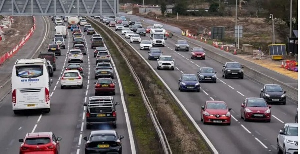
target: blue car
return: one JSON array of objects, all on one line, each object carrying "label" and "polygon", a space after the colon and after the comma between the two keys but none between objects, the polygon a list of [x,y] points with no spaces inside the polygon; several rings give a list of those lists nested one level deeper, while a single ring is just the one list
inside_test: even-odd
[{"label": "blue car", "polygon": [[74,24],[73,26],[72,24],[70,30],[73,31],[74,29],[78,29],[79,28],[78,25]]},{"label": "blue car", "polygon": [[160,56],[161,54],[162,56],[162,51],[158,48],[149,48],[151,49],[147,52],[149,53],[148,56],[148,60],[157,60]]},{"label": "blue car", "polygon": [[184,74],[180,77],[179,82],[179,90],[182,91],[195,91],[200,92],[200,84],[198,78],[196,74]]}]

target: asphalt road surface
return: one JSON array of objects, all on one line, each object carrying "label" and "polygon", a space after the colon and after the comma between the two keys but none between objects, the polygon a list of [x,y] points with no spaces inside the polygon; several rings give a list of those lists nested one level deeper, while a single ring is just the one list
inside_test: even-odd
[{"label": "asphalt road surface", "polygon": [[[99,125],[94,127],[90,130],[85,130],[84,109],[83,103],[89,99],[87,98],[94,95],[94,66],[96,65],[96,61],[93,57],[93,53],[94,49],[87,49],[87,55],[84,55],[84,61],[82,64],[84,71],[84,85],[83,89],[60,89],[60,77],[62,72],[67,64],[67,57],[66,57],[68,50],[72,48],[72,37],[69,30],[69,37],[65,40],[66,44],[66,49],[62,49],[62,55],[58,57],[56,62],[57,66],[57,70],[54,72],[53,81],[51,88],[51,111],[49,114],[45,114],[38,112],[25,113],[17,116],[13,114],[11,104],[11,96],[9,95],[3,99],[0,109],[0,131],[0,154],[14,154],[19,152],[20,142],[19,144],[18,139],[23,138],[27,133],[34,132],[39,132],[50,131],[54,132],[57,136],[62,137],[60,153],[65,154],[80,154],[84,153],[84,146],[85,142],[82,137],[88,136],[91,130],[106,129],[112,129],[111,126],[105,125]],[[117,83],[116,90],[115,101],[121,103],[117,107],[117,127],[116,131],[125,138],[122,141],[123,153],[128,154],[132,154],[129,138],[127,124],[125,118],[123,103],[125,103],[121,101],[121,97],[118,80],[114,79]],[[88,48],[90,45],[90,36],[85,35],[87,46]],[[35,41],[32,45],[38,44],[40,42]]]},{"label": "asphalt road surface", "polygon": [[[151,61],[147,59],[149,53],[145,50],[139,50],[139,43],[130,44],[145,58],[168,85],[181,102],[189,112],[216,148],[221,154],[236,153],[251,153],[255,154],[270,153],[276,153],[276,138],[280,129],[282,128],[284,123],[290,122],[294,122],[294,117],[296,113],[297,104],[287,101],[287,105],[273,105],[271,109],[272,114],[271,123],[261,122],[246,122],[241,119],[240,109],[242,103],[246,97],[259,97],[260,90],[263,86],[245,77],[244,79],[222,79],[222,65],[206,56],[206,60],[191,60],[191,52],[179,51],[175,51],[175,44],[176,40],[168,38],[166,41],[166,47],[159,47],[162,51],[164,55],[171,55],[175,60],[175,71],[161,70],[156,70],[157,61]],[[218,100],[225,101],[230,108],[232,108],[232,122],[230,126],[210,125],[203,125],[201,121],[201,117],[200,113],[201,107],[208,100]],[[206,67],[204,66],[212,67],[217,71],[218,83],[201,83],[201,92],[179,92],[178,87],[178,80],[183,73],[194,74],[198,71],[199,67]],[[142,40],[149,40],[149,36],[148,33],[146,37],[141,36]],[[125,39],[119,30],[117,33],[124,39]],[[194,47],[194,45],[190,44],[190,49]],[[125,40],[129,43],[129,38]]]}]

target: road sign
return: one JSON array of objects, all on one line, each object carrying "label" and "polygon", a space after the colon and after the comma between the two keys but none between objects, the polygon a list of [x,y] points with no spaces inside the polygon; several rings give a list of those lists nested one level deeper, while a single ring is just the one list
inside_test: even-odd
[{"label": "road sign", "polygon": [[243,26],[239,25],[237,26],[235,26],[235,38],[239,37],[240,38],[244,37],[243,36]]}]

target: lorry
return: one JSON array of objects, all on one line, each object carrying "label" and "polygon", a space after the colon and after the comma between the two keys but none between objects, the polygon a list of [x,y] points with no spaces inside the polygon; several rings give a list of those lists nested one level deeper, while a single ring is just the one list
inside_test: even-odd
[{"label": "lorry", "polygon": [[76,16],[71,16],[69,17],[68,18],[68,29],[72,28],[71,27],[71,25],[77,25],[79,22],[80,21],[78,17]]},{"label": "lorry", "polygon": [[55,29],[56,33],[54,34],[59,34],[63,35],[64,38],[67,38],[67,27],[63,25],[58,25],[60,26],[56,26]]},{"label": "lorry", "polygon": [[165,44],[165,40],[167,40],[167,37],[165,36],[166,32],[165,29],[151,29],[150,32],[150,39],[152,43],[153,48],[155,46],[163,46],[164,48]]}]

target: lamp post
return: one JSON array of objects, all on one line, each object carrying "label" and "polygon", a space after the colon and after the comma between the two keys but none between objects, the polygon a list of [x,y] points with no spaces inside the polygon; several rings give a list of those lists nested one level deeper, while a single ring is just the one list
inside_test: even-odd
[{"label": "lamp post", "polygon": [[[238,0],[236,0],[236,10],[235,14],[236,12],[235,23],[235,27],[239,26],[238,25],[237,21],[238,22],[237,16],[238,8]],[[237,45],[237,42],[238,38],[236,38],[240,36],[237,36],[235,39],[236,48],[237,46],[239,49],[239,45]],[[239,30],[238,28],[237,30]]]},{"label": "lamp post", "polygon": [[290,0],[290,31],[289,36],[291,39],[292,35],[292,0]]},{"label": "lamp post", "polygon": [[275,44],[275,32],[274,23],[274,19],[273,14],[270,14],[270,17],[269,17],[272,21],[272,44]]}]

